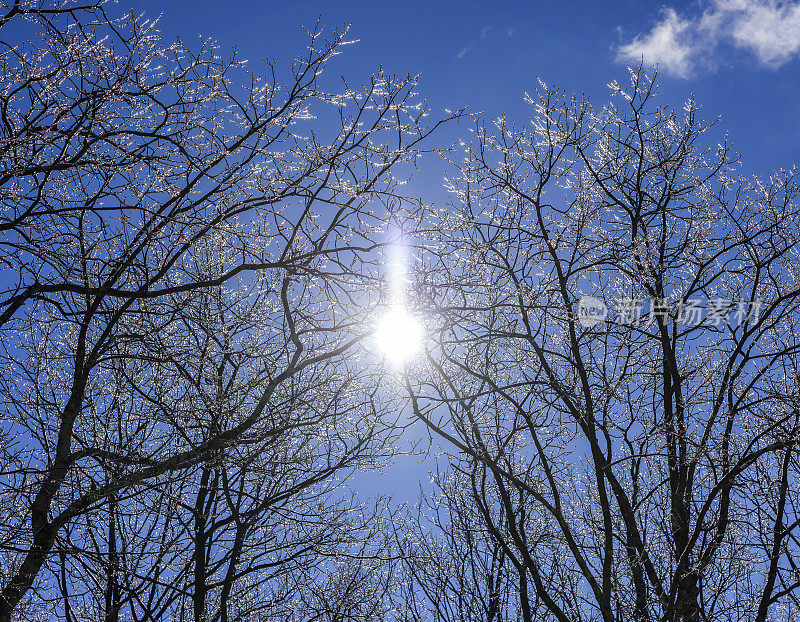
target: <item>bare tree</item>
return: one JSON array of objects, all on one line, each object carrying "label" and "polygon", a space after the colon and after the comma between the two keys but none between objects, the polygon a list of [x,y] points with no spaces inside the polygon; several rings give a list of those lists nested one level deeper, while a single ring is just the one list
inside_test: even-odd
[{"label": "bare tree", "polygon": [[431,620],[446,622],[500,622],[505,619],[511,620],[518,618],[520,589],[518,582],[526,576],[515,570],[512,560],[498,541],[491,537],[482,513],[481,498],[476,498],[470,474],[457,470],[449,475],[438,472],[434,479],[434,493],[424,495],[418,512],[408,520],[399,548],[403,553],[401,577],[393,594],[404,614],[399,619],[416,621]]},{"label": "bare tree", "polygon": [[[180,529],[163,529],[194,504],[195,535],[208,534],[203,504],[238,503],[218,464],[223,455],[247,461],[232,448],[280,447],[289,433],[305,426],[320,432],[322,393],[309,397],[310,387],[325,386],[339,415],[349,408],[336,400],[357,385],[345,358],[369,335],[368,310],[376,300],[374,250],[380,246],[381,211],[397,195],[392,169],[413,165],[423,139],[439,124],[422,125],[427,112],[415,92],[415,80],[378,73],[357,89],[342,81],[323,84],[321,73],[346,42],[346,32],[309,32],[309,46],[285,72],[271,63],[256,72],[235,56],[226,58],[211,40],[196,48],[162,39],[154,23],[138,16],[109,17],[102,2],[50,4],[33,0],[6,6],[0,21],[2,42],[0,237],[3,414],[0,487],[0,622],[48,606],[58,593],[66,611],[73,596],[64,558],[94,564],[79,551],[103,551],[107,578],[103,586],[106,614],[118,609],[124,597],[118,578],[120,528],[142,530],[128,538],[154,537],[157,563],[173,569]],[[225,333],[203,341],[190,309],[212,288],[243,290],[260,305],[247,330],[264,349],[240,368],[225,349]],[[221,377],[237,376],[236,393],[226,397],[224,418],[197,406]],[[191,472],[200,474],[201,489],[192,500],[178,487],[172,500],[160,494]],[[108,549],[73,540],[96,533],[85,522],[102,515]],[[137,523],[136,513],[149,502],[160,510]],[[220,357],[204,357],[196,349],[213,345]],[[223,371],[202,367],[214,359]]]},{"label": "bare tree", "polygon": [[[133,620],[159,619],[228,620],[254,618],[289,619],[313,583],[299,584],[294,577],[309,576],[346,553],[348,567],[356,567],[350,549],[367,538],[373,519],[341,484],[354,468],[373,469],[391,455],[397,430],[387,401],[376,398],[378,376],[369,365],[341,365],[303,372],[286,385],[286,392],[273,399],[264,414],[270,421],[270,434],[262,438],[248,436],[242,443],[210,453],[201,464],[127,488],[123,497],[85,513],[56,544],[68,566],[61,569],[63,589],[52,608],[70,610],[75,619],[120,619],[120,611]],[[153,422],[167,418],[187,436],[209,438],[235,420],[255,387],[269,383],[270,334],[263,330],[268,295],[251,299],[249,287],[234,291],[223,287],[192,291],[186,298],[180,321],[190,346],[180,351],[176,362],[159,370],[158,376],[181,388],[173,400],[133,398],[119,417],[126,421]],[[122,375],[119,395],[140,396],[153,383]],[[99,458],[103,470],[92,474],[101,486],[109,480],[106,471],[115,465]],[[112,443],[117,452],[131,439],[114,437]]]},{"label": "bare tree", "polygon": [[419,303],[429,317],[427,358],[405,376],[415,413],[446,443],[455,466],[468,475],[473,508],[483,517],[484,532],[525,575],[517,600],[524,620],[647,620],[682,621],[794,619],[797,614],[798,440],[798,263],[800,212],[797,173],[782,171],[767,179],[737,177],[737,159],[726,139],[708,141],[714,124],[703,120],[691,98],[679,112],[657,103],[656,83],[638,69],[625,87],[612,83],[613,101],[601,109],[544,86],[528,100],[534,111],[530,122],[517,127],[501,117],[493,128],[480,124],[449,184],[454,203],[430,218],[418,283]]}]

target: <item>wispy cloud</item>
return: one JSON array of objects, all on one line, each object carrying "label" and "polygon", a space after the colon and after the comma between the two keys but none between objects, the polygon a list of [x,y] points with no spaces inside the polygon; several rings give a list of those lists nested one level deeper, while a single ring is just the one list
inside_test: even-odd
[{"label": "wispy cloud", "polygon": [[617,49],[617,60],[625,62],[639,62],[643,56],[646,63],[656,63],[666,73],[685,78],[695,73],[699,68],[712,66],[713,60],[723,54],[726,45],[751,52],[759,62],[766,67],[777,68],[800,55],[800,0],[711,0],[703,11],[692,15],[679,15],[674,8],[664,8],[656,22],[648,33],[638,35]]},{"label": "wispy cloud", "polygon": [[800,51],[800,2],[747,2],[743,0],[728,0],[719,3],[720,11],[711,15],[709,19],[718,19],[723,22],[722,29],[726,26],[725,21],[727,16],[731,16],[728,26],[730,34],[738,47],[745,48],[756,54],[760,62],[771,67],[779,67],[798,55]]},{"label": "wispy cloud", "polygon": [[461,48],[461,50],[455,55],[459,59],[463,59],[476,45],[480,39],[485,39],[489,33],[492,29],[492,24],[487,24],[481,28],[480,37],[472,41],[467,45]]},{"label": "wispy cloud", "polygon": [[457,59],[462,59],[473,49],[476,44],[476,41],[472,41],[472,42],[462,48],[456,55]]},{"label": "wispy cloud", "polygon": [[674,9],[669,8],[662,11],[662,17],[648,34],[637,36],[629,43],[620,47],[618,51],[618,59],[626,61],[638,62],[644,57],[645,61],[659,64],[665,71],[681,77],[688,77],[692,70],[694,51],[691,31],[692,23],[678,16]]}]

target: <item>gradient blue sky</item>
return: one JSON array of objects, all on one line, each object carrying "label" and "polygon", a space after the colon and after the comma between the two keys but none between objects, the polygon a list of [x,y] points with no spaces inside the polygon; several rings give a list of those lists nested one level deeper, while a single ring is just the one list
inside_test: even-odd
[{"label": "gradient blue sky", "polygon": [[663,101],[676,105],[693,92],[708,116],[722,115],[722,127],[729,131],[742,155],[746,170],[765,172],[795,163],[800,145],[800,5],[797,0],[776,5],[768,0],[708,0],[667,4],[627,0],[616,2],[547,2],[411,1],[390,3],[373,0],[263,2],[254,0],[178,0],[164,4],[148,0],[134,0],[130,7],[154,15],[164,11],[161,23],[164,34],[191,37],[200,34],[214,36],[224,47],[236,45],[243,56],[253,59],[268,58],[289,61],[305,41],[300,24],[312,26],[319,16],[323,24],[338,25],[353,22],[352,35],[361,41],[337,60],[336,70],[353,80],[364,80],[379,64],[396,73],[421,73],[422,91],[434,109],[468,107],[494,115],[503,112],[522,120],[527,112],[521,94],[535,87],[537,77],[572,92],[585,93],[600,104],[607,95],[606,84],[613,79],[625,80],[625,62],[620,60],[621,51],[637,56],[646,51],[647,61],[661,61]]},{"label": "gradient blue sky", "polygon": [[[800,144],[800,0],[778,4],[769,0],[704,0],[700,2],[665,4],[627,0],[616,2],[541,2],[415,1],[389,3],[372,0],[266,2],[251,0],[183,0],[163,4],[148,0],[134,0],[129,7],[155,16],[162,12],[161,29],[167,37],[213,36],[225,49],[236,45],[242,56],[252,59],[272,58],[288,64],[306,42],[300,24],[312,27],[319,17],[324,25],[340,26],[352,22],[351,36],[361,41],[336,60],[335,70],[360,84],[380,65],[393,73],[421,73],[421,89],[434,111],[465,107],[493,116],[504,112],[520,122],[528,117],[522,94],[535,88],[537,76],[570,92],[585,93],[598,105],[607,100],[607,82],[626,79],[625,59],[645,55],[648,62],[660,61],[662,102],[677,106],[692,92],[708,117],[722,116],[720,127],[728,131],[743,159],[743,171],[765,174],[779,167],[790,167],[797,161]],[[431,462],[420,464],[406,457],[382,475],[370,475],[357,481],[363,491],[390,492],[412,502]]]}]

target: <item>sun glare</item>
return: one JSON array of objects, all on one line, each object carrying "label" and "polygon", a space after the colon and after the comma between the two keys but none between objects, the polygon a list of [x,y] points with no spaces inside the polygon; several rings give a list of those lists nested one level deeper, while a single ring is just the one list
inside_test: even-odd
[{"label": "sun glare", "polygon": [[422,325],[417,319],[410,315],[404,307],[395,307],[379,319],[376,329],[375,337],[380,352],[395,366],[401,366],[421,350],[424,331]]}]

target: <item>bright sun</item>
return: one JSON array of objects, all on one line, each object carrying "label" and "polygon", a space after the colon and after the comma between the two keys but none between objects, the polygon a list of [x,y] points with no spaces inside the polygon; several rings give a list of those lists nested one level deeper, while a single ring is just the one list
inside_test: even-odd
[{"label": "bright sun", "polygon": [[390,362],[397,366],[401,366],[418,352],[421,348],[424,332],[422,325],[418,320],[409,314],[405,308],[397,306],[393,308],[379,319],[376,329],[375,337],[379,350]]}]

